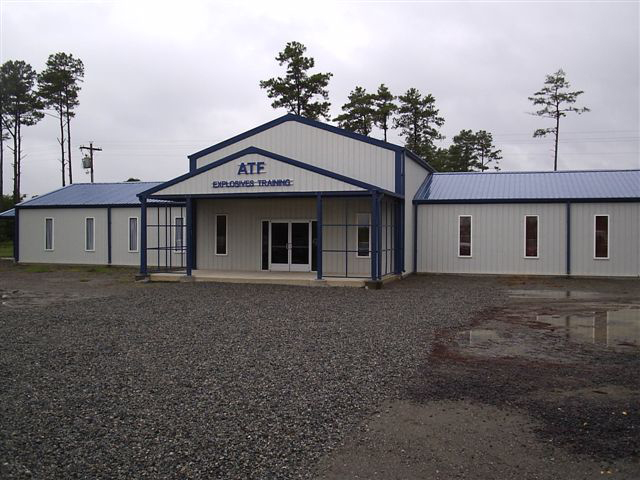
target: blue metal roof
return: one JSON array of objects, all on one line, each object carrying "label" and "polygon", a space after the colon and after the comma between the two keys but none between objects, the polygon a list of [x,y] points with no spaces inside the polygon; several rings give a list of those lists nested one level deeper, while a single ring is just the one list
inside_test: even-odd
[{"label": "blue metal roof", "polygon": [[15,216],[15,209],[11,208],[13,209],[10,209],[0,213],[0,218],[14,218]]},{"label": "blue metal roof", "polygon": [[122,182],[120,183],[75,183],[22,202],[16,205],[21,208],[54,207],[80,207],[103,206],[136,206],[140,204],[137,194],[160,184],[160,182]]},{"label": "blue metal roof", "polygon": [[531,201],[614,200],[619,201],[640,200],[640,170],[601,170],[597,171],[522,172],[490,172],[436,173],[429,175],[414,197],[415,203],[495,203],[504,202]]}]

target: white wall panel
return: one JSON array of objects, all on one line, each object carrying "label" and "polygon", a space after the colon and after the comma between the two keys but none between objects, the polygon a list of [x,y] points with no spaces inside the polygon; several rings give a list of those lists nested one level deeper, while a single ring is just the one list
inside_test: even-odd
[{"label": "white wall panel", "polygon": [[413,272],[414,263],[413,259],[414,251],[414,214],[412,201],[417,191],[430,173],[428,171],[409,158],[405,158],[405,198],[404,221],[405,228],[404,237],[404,242],[405,272]]},{"label": "white wall panel", "polygon": [[251,146],[253,146],[366,182],[391,191],[395,191],[395,152],[390,150],[294,121],[288,121],[197,159],[197,168],[208,164]]}]

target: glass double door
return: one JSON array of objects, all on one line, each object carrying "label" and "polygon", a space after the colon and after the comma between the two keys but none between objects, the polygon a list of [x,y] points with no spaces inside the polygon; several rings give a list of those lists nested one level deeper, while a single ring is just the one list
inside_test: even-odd
[{"label": "glass double door", "polygon": [[270,270],[279,271],[311,271],[311,229],[309,221],[272,221],[270,224]]}]

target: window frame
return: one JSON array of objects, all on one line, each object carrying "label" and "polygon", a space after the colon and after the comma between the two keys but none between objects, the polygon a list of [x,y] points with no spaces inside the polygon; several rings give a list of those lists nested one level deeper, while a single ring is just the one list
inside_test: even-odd
[{"label": "window frame", "polygon": [[[181,254],[185,252],[186,248],[185,242],[186,232],[185,217],[182,215],[176,215],[173,220],[174,220],[173,225],[174,225],[173,232],[173,236],[172,249],[175,254]],[[182,223],[180,228],[181,232],[181,243],[178,247],[178,228],[177,219],[181,219]]]},{"label": "window frame", "polygon": [[[85,217],[84,220],[84,247],[85,252],[94,252],[96,251],[95,244],[95,217]],[[88,238],[87,231],[87,222],[90,218],[92,221],[92,244],[93,244],[91,249],[87,248],[87,242]]]},{"label": "window frame", "polygon": [[[372,226],[371,217],[371,213],[366,213],[362,212],[360,213],[356,213],[355,221],[356,227],[356,258],[364,259],[371,258],[371,234]],[[367,217],[367,222],[366,226],[368,230],[368,249],[367,247],[368,255],[360,255],[359,240],[359,228],[364,225],[359,223],[358,218],[361,214]]]},{"label": "window frame", "polygon": [[[55,221],[54,217],[45,217],[44,222],[44,251],[55,251]],[[47,222],[49,219],[51,222],[51,247],[47,249]]]},{"label": "window frame", "polygon": [[[130,216],[127,220],[127,249],[128,253],[138,253],[140,249],[139,243],[140,243],[139,237],[140,235],[139,221],[139,217],[135,216]],[[132,250],[131,247],[131,222],[132,218],[136,220],[136,248]]]},{"label": "window frame", "polygon": [[[229,229],[228,214],[215,214],[214,231],[214,256],[227,256],[229,252],[229,243],[228,245]],[[225,253],[218,253],[218,217],[225,217]]]},{"label": "window frame", "polygon": [[[609,260],[611,256],[610,235],[610,229],[611,223],[609,214],[594,214],[593,229],[593,260]],[[607,256],[605,257],[601,257],[597,256],[597,217],[606,217],[607,219]]]},{"label": "window frame", "polygon": [[[473,258],[473,214],[458,214],[457,231],[457,240],[456,249],[458,258]],[[469,255],[460,255],[461,239],[461,218],[470,218],[469,227],[470,231],[469,238]]]},{"label": "window frame", "polygon": [[[523,244],[524,249],[523,254],[525,259],[540,259],[540,222],[538,214],[525,214],[524,217],[523,235],[524,233]],[[536,256],[531,256],[527,255],[527,219],[528,217],[536,218]]]}]

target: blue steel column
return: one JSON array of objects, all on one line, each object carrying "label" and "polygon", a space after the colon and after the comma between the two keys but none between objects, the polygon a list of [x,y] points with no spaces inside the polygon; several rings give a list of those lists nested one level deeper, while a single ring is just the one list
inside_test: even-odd
[{"label": "blue steel column", "polygon": [[322,197],[319,193],[316,198],[316,214],[317,218],[316,222],[317,226],[316,230],[317,240],[316,250],[317,264],[316,266],[317,270],[317,278],[318,280],[322,279],[323,273],[323,256],[322,252],[323,248],[322,242],[323,238],[323,210]]},{"label": "blue steel column", "polygon": [[376,248],[375,241],[376,243],[375,226],[376,211],[377,201],[377,195],[375,191],[371,191],[371,215],[370,228],[371,246],[370,244],[371,276],[372,280],[376,280],[376,270],[377,266],[376,253]]},{"label": "blue steel column", "polygon": [[376,197],[377,197],[377,210],[376,233],[377,239],[376,243],[377,249],[377,267],[376,271],[377,275],[377,279],[380,279],[382,275],[382,224],[381,216],[382,200],[382,194],[379,193]]},{"label": "blue steel column", "polygon": [[567,201],[566,206],[566,275],[571,275],[571,203]]},{"label": "blue steel column", "polygon": [[147,201],[146,197],[141,197],[141,234],[140,257],[140,275],[147,275]]},{"label": "blue steel column", "polygon": [[190,197],[186,199],[186,206],[187,236],[187,242],[186,246],[187,250],[186,254],[187,256],[187,265],[186,272],[187,276],[191,276],[193,267],[193,206],[192,208],[193,201]]},{"label": "blue steel column", "polygon": [[16,207],[14,211],[15,212],[14,221],[14,242],[13,246],[14,250],[14,259],[16,263],[19,262],[19,208]]}]

